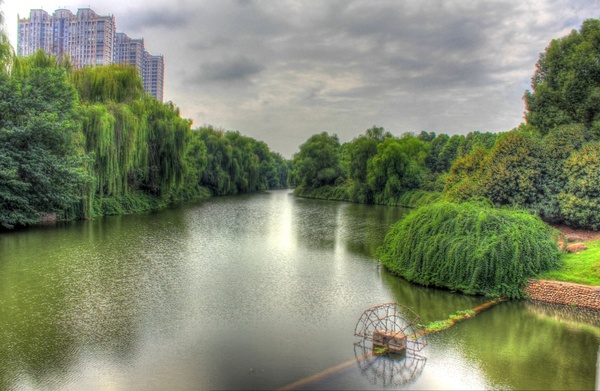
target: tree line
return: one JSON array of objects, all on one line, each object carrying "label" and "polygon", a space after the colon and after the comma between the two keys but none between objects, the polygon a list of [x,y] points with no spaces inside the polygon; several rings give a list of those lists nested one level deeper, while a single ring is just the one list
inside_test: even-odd
[{"label": "tree line", "polygon": [[422,132],[418,134],[407,133],[397,138],[376,125],[348,143],[341,144],[337,136],[326,133],[315,134],[304,143],[293,159],[293,180],[297,183],[296,194],[302,196],[337,199],[355,202],[412,206],[440,199],[458,202],[486,199],[495,205],[524,209],[554,223],[565,223],[574,227],[600,229],[600,66],[600,19],[589,19],[577,30],[564,37],[553,40],[540,56],[531,80],[531,89],[525,92],[525,122],[510,131],[497,133],[471,132],[465,135],[451,135]]},{"label": "tree line", "polygon": [[235,132],[205,126],[193,129],[191,121],[181,117],[179,110],[172,102],[163,103],[144,93],[141,79],[135,67],[116,65],[72,69],[68,62],[58,63],[56,59],[41,52],[26,58],[15,57],[5,37],[0,45],[0,162],[0,226],[7,228],[38,223],[45,214],[55,213],[59,219],[87,219],[109,214],[120,214],[159,208],[168,204],[213,195],[235,194],[286,187],[290,162],[268,148],[266,144]]},{"label": "tree line", "polygon": [[526,121],[513,130],[496,134],[476,131],[463,135],[436,134],[431,132],[409,133],[396,137],[377,125],[343,145],[336,136],[323,132],[310,136],[290,163],[263,143],[235,132],[206,127],[192,128],[191,121],[182,118],[175,104],[158,102],[145,93],[135,68],[115,65],[74,70],[68,62],[60,63],[41,52],[27,58],[16,58],[4,35],[0,43],[0,225],[7,227],[37,223],[45,213],[55,213],[62,219],[78,219],[158,208],[167,204],[212,195],[236,194],[293,185],[296,195],[368,203],[414,206],[440,199],[463,201],[486,199],[496,205],[526,209],[551,222],[563,222],[572,226],[600,229],[600,179],[597,168],[600,164],[600,20],[590,19],[566,37],[554,40],[539,57],[529,91],[525,91]]}]

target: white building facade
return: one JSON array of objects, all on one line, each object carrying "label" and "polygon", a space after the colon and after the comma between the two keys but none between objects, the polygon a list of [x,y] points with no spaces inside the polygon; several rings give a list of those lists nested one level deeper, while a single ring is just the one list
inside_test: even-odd
[{"label": "white building facade", "polygon": [[159,100],[163,101],[164,77],[164,59],[162,55],[151,55],[147,52],[144,52],[145,56],[145,62],[143,76],[144,89]]}]

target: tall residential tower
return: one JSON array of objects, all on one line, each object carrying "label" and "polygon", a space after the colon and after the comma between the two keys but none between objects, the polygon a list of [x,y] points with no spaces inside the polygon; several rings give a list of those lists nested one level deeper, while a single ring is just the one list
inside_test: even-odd
[{"label": "tall residential tower", "polygon": [[42,9],[31,9],[29,18],[18,19],[17,52],[19,56],[28,56],[41,49],[47,53],[61,59],[67,55],[74,67],[79,68],[86,66],[104,65],[114,63],[123,63],[135,66],[142,77],[145,90],[159,100],[163,101],[164,73],[164,61],[163,56],[152,56],[145,51],[143,39],[131,39],[125,33],[116,33],[116,25],[114,16],[99,16],[92,10],[88,8],[81,8],[75,14],[65,9],[58,9],[51,15]]}]

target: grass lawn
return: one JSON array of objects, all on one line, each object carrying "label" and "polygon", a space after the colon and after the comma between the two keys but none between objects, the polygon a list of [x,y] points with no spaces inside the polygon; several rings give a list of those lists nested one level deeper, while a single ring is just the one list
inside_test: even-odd
[{"label": "grass lawn", "polygon": [[563,265],[560,269],[543,273],[537,277],[543,279],[553,280],[583,284],[588,285],[596,285],[600,286],[600,240],[585,242],[589,249],[578,253],[568,253],[563,255]]}]

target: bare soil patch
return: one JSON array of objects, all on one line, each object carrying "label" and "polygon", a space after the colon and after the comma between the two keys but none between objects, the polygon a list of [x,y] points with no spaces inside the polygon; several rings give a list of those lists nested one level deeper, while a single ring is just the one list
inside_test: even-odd
[{"label": "bare soil patch", "polygon": [[577,229],[563,225],[554,225],[553,227],[569,237],[576,237],[581,238],[581,241],[585,242],[592,241],[600,239],[600,231],[596,231],[583,229]]}]

